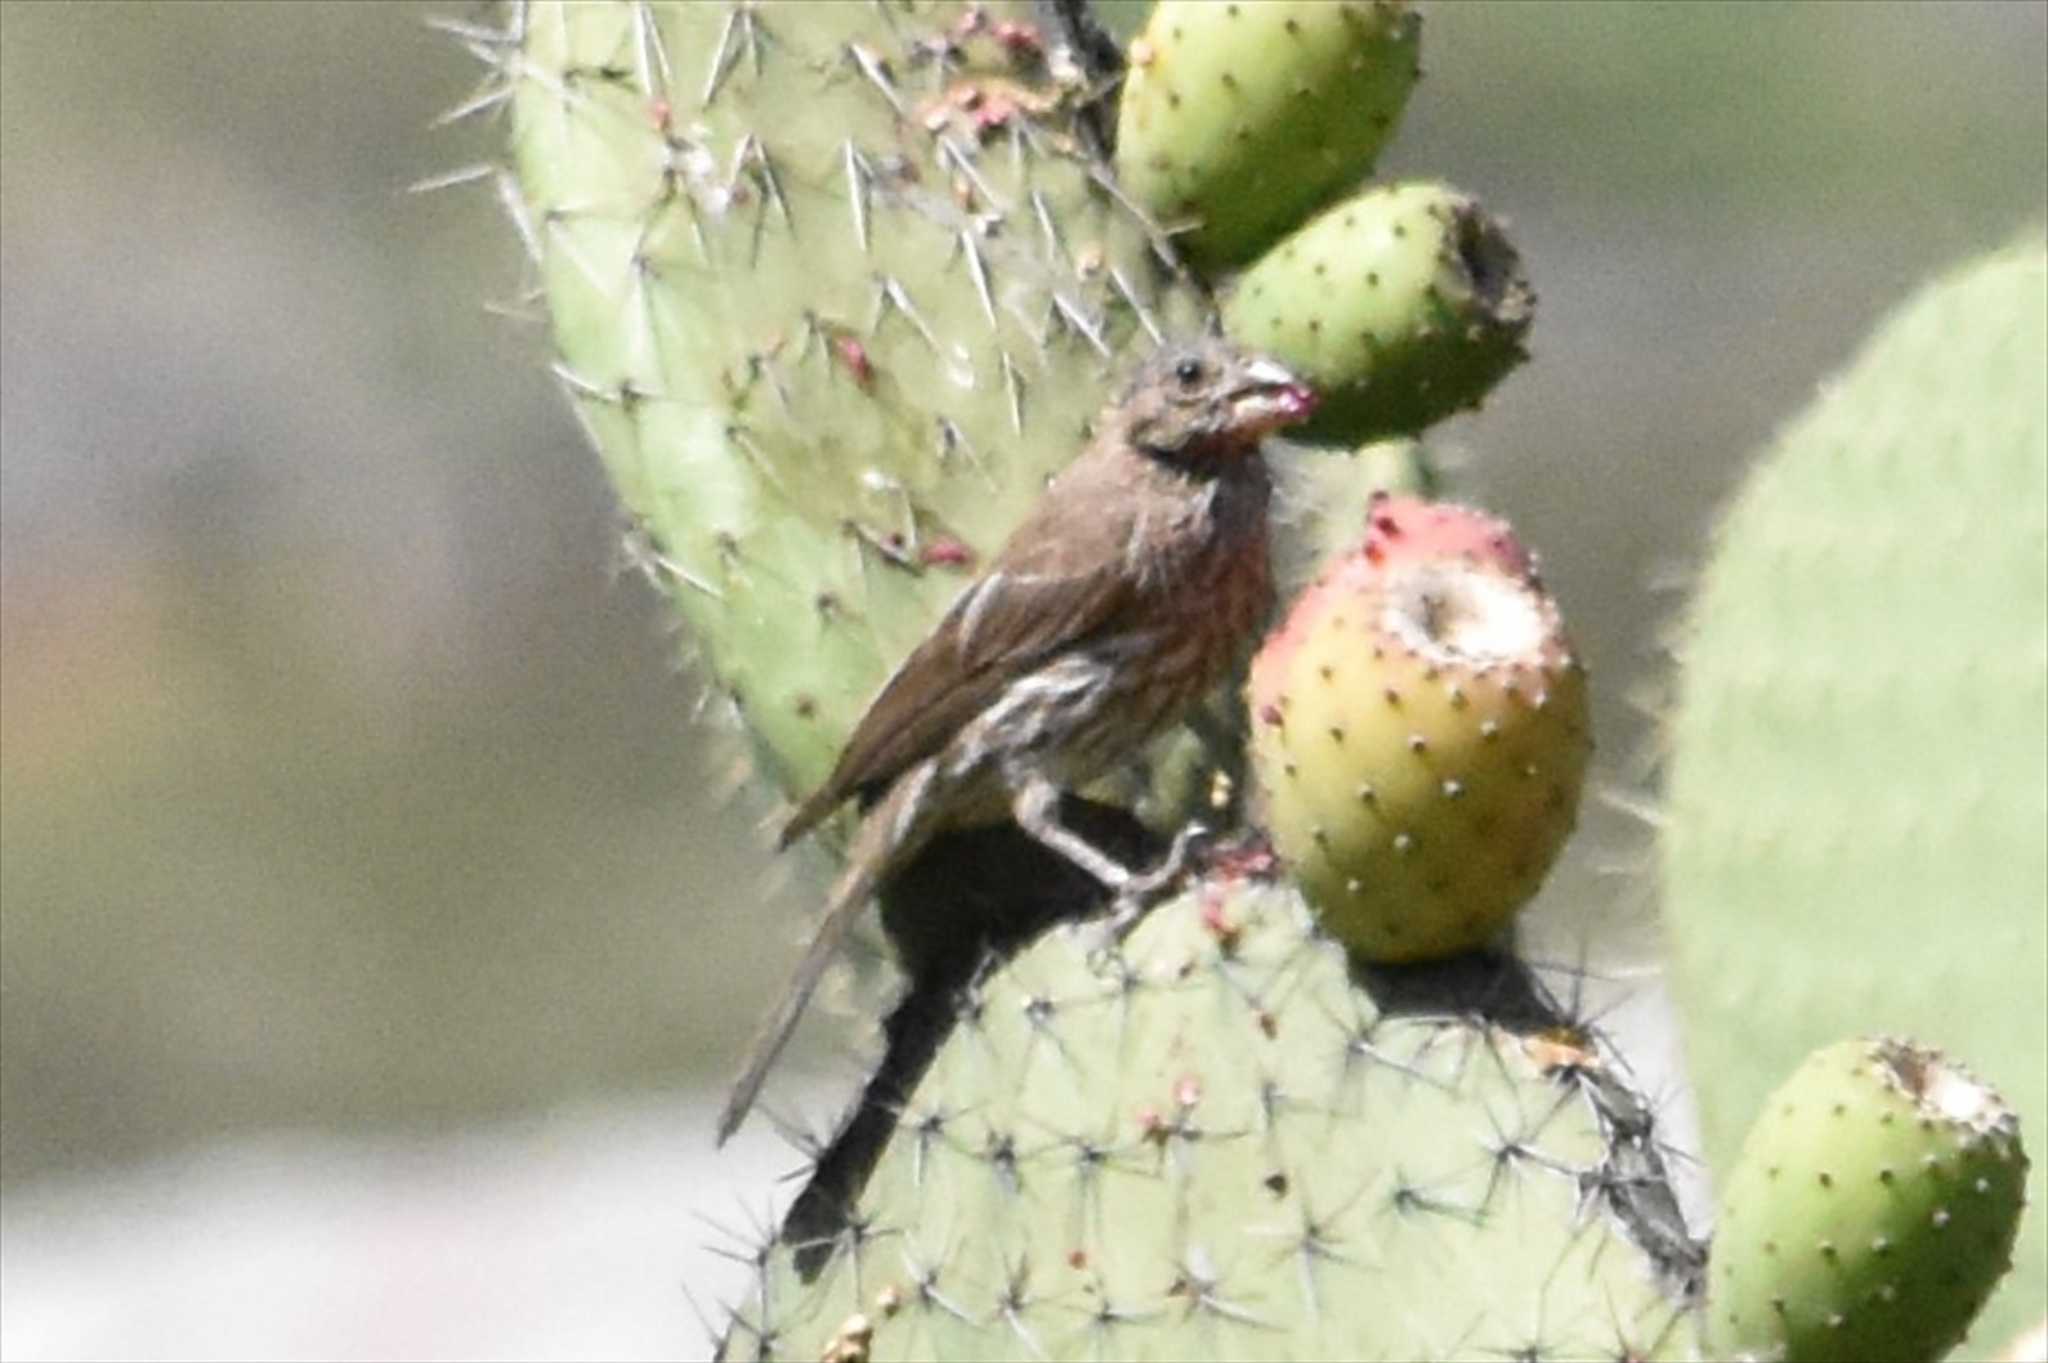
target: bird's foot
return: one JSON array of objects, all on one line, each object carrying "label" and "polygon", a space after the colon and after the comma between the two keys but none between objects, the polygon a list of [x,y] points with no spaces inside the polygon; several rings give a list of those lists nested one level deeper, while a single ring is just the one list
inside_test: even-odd
[{"label": "bird's foot", "polygon": [[1166,855],[1148,871],[1127,876],[1114,894],[1109,917],[1104,927],[1101,948],[1105,950],[1119,946],[1151,907],[1176,891],[1210,838],[1209,830],[1201,824],[1191,822],[1180,829]]}]

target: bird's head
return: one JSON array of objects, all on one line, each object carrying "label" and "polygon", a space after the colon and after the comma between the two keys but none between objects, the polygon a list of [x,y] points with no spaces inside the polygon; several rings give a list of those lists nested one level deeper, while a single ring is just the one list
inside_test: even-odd
[{"label": "bird's head", "polygon": [[1163,345],[1149,357],[1135,375],[1117,408],[1127,439],[1138,448],[1172,462],[1193,465],[1214,464],[1254,450],[1265,435],[1304,420],[1317,405],[1314,392],[1279,363],[1247,352],[1214,335]]}]

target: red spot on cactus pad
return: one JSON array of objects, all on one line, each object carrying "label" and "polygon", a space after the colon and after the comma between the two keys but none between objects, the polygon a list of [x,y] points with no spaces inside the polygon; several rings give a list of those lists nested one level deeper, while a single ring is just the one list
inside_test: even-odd
[{"label": "red spot on cactus pad", "polygon": [[875,370],[871,359],[863,343],[856,338],[846,335],[839,335],[832,338],[831,344],[834,356],[864,393],[872,391],[875,378]]}]

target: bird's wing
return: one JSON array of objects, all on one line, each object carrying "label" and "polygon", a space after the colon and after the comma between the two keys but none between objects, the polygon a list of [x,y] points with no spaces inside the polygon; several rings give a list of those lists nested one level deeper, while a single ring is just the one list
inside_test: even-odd
[{"label": "bird's wing", "polygon": [[935,754],[1009,684],[1047,659],[1111,625],[1136,605],[1137,584],[1123,564],[1132,526],[1126,511],[1128,493],[1113,486],[1112,467],[1084,459],[1069,467],[986,570],[888,680],[851,735],[830,778],[798,807],[780,837],[786,847],[855,793],[884,787],[909,767]]}]

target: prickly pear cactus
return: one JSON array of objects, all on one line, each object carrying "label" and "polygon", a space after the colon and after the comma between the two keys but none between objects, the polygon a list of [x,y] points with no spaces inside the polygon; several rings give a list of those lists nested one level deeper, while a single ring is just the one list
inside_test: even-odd
[{"label": "prickly pear cactus", "polygon": [[754,1297],[739,1309],[724,1357],[1282,1359],[1641,1358],[1691,1355],[1693,1321],[1684,1304],[1701,1267],[1665,1180],[1652,1117],[1595,1037],[1556,1013],[1510,962],[1480,956],[1441,976],[1361,973],[1313,927],[1297,895],[1280,884],[1225,873],[1152,912],[1118,954],[1099,954],[1097,927],[1055,929],[960,995],[952,1034],[893,1119],[888,1145],[856,1206],[815,1239],[763,1249]]},{"label": "prickly pear cactus", "polygon": [[[510,107],[516,172],[506,189],[551,315],[560,376],[627,506],[636,556],[674,597],[708,668],[782,790],[813,786],[868,699],[1079,447],[1113,377],[1160,337],[1215,321],[1205,286],[1177,262],[1236,267],[1220,322],[1318,381],[1326,399],[1314,439],[1340,445],[1413,432],[1478,399],[1521,359],[1534,297],[1498,224],[1442,185],[1378,186],[1301,219],[1367,174],[1413,83],[1414,23],[1397,5],[1171,5],[1185,30],[1135,42],[1120,121],[1102,108],[1120,61],[1081,3],[534,3],[501,35],[464,32],[495,69],[475,108]],[[1323,937],[1250,840],[1114,950],[1069,920],[1094,894],[1030,849],[984,854],[962,834],[951,870],[907,870],[884,907],[913,986],[884,1027],[891,1047],[778,1232],[753,1251],[759,1279],[723,1343],[729,1356],[1632,1357],[1692,1354],[1703,1255],[1677,1216],[1651,1118],[1616,1056],[1502,958],[1398,969],[1364,966]],[[1772,459],[1725,528],[1688,649],[1665,873],[1712,1154],[1724,1156],[1770,1082],[1813,1044],[1852,1031],[1913,1030],[1966,1053],[2041,1123],[2048,798],[2048,395],[2043,248],[2034,242],[1942,285],[1905,312]],[[1243,710],[1226,699],[1207,714],[1214,734],[1168,741],[1174,780],[1150,787],[1162,826],[1205,798]],[[1408,443],[1328,472],[1283,474],[1282,512],[1429,475]],[[2008,1337],[2044,1292],[2041,1217],[2022,1231],[2016,1283],[1978,1338]],[[1340,507],[1277,554],[1298,573],[1351,542]],[[1109,810],[1131,864],[1157,851],[1129,816]]]},{"label": "prickly pear cactus", "polygon": [[2027,1165],[2016,1117],[1994,1092],[1942,1054],[1896,1039],[1844,1041],[1817,1051],[1766,1100],[1726,1184],[1713,1245],[1708,1332],[1717,1355],[1808,1363],[1938,1360],[1960,1341],[1995,1283],[2006,1273],[2021,1213]]},{"label": "prickly pear cactus", "polygon": [[817,783],[867,700],[1081,443],[1113,373],[1160,333],[1197,326],[1196,295],[1161,268],[1145,228],[1099,175],[1080,108],[1082,76],[1060,59],[1029,5],[561,4],[527,5],[511,109],[525,233],[548,300],[563,380],[638,528],[642,557],[668,585],[719,687],[739,707],[772,775],[789,791]]},{"label": "prickly pear cactus", "polygon": [[[1034,894],[1070,919],[1094,901],[1027,850],[962,854],[966,833],[926,857],[965,856],[957,875],[906,870],[883,907],[913,987],[883,1028],[891,1046],[777,1233],[754,1253],[761,1280],[724,1340],[730,1356],[1452,1357],[1500,1351],[1560,1356],[1689,1356],[1701,1259],[1666,1184],[1651,1112],[1598,1038],[1550,1005],[1514,962],[1483,957],[1397,978],[1354,963],[1311,927],[1294,888],[1262,879],[1257,854],[1144,920],[1122,951],[1092,951],[1076,930],[1017,929],[978,972],[962,973],[962,942]],[[499,70],[513,122],[516,212],[552,318],[559,373],[631,516],[636,554],[676,601],[708,670],[785,792],[815,785],[864,705],[1083,442],[1112,378],[1161,336],[1219,321],[1146,203],[1114,174],[1101,97],[1113,77],[1075,4],[562,4],[523,5]],[[1344,444],[1419,427],[1476,397],[1517,359],[1530,296],[1497,229],[1449,192],[1423,186],[1362,197],[1370,231],[1339,220],[1345,270],[1318,280],[1313,251],[1254,259],[1246,278],[1283,303],[1312,291],[1337,322],[1371,336],[1322,353],[1300,312],[1249,341],[1298,349],[1353,418],[1319,434]],[[1395,6],[1274,9],[1319,36],[1367,34],[1394,62],[1361,86],[1319,46],[1312,101],[1347,132],[1294,167],[1310,188],[1259,232],[1323,243],[1301,215],[1366,172],[1412,81],[1413,22]],[[1362,530],[1367,488],[1426,483],[1428,462],[1406,441],[1310,475],[1281,472],[1283,516],[1320,501],[1281,564],[1311,565]],[[1216,788],[1217,740],[1179,737],[1149,799],[1166,826]],[[1236,106],[1248,144],[1297,151],[1295,106],[1264,91]],[[1228,695],[1205,716],[1228,749],[1243,709]],[[1497,360],[1475,370],[1457,347],[1471,341]],[[1160,849],[1109,844],[1133,866]]]},{"label": "prickly pear cactus", "polygon": [[[1725,520],[1681,649],[1682,699],[1674,720],[1663,876],[1678,998],[1711,1161],[1725,1169],[1766,1092],[1812,1048],[1846,1034],[1909,1033],[1961,1057],[2006,1094],[2026,1126],[2048,1130],[2048,651],[2048,253],[2038,236],[1941,279],[1899,310],[1758,467]],[[2036,1318],[2048,1289],[2048,1189],[2036,1164],[2014,1272],[1972,1337],[2006,1339]]]}]

